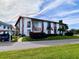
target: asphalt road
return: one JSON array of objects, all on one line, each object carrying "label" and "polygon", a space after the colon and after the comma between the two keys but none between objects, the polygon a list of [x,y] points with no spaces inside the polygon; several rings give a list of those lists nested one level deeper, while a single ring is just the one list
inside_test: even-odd
[{"label": "asphalt road", "polygon": [[1,43],[0,41],[0,51],[5,51],[18,50],[26,49],[37,48],[42,47],[53,46],[58,45],[71,44],[79,44],[79,39],[68,39],[64,40],[58,40],[44,41],[33,41],[29,42],[31,41],[27,42],[13,42],[15,43],[11,42],[3,42]]}]

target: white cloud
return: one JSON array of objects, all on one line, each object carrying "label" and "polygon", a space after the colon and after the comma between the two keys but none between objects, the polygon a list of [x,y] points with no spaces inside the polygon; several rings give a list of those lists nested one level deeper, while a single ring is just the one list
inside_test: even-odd
[{"label": "white cloud", "polygon": [[75,17],[69,18],[71,17],[65,17],[67,18],[62,18],[60,19],[56,18],[52,18],[51,21],[55,21],[58,22],[59,20],[63,20],[63,22],[69,25],[71,25],[79,23],[79,17]]},{"label": "white cloud", "polygon": [[[41,1],[42,0],[0,0],[0,19],[4,19],[1,21],[9,22],[10,20],[12,22],[13,21],[20,15],[26,16],[37,13],[39,9],[38,6],[40,5]],[[6,20],[7,20],[8,21],[6,21]]]},{"label": "white cloud", "polygon": [[69,1],[65,0],[68,4],[77,5],[75,2],[75,0],[67,0]]},{"label": "white cloud", "polygon": [[[37,6],[41,5],[39,4],[43,2],[43,0],[0,0],[0,17],[1,21],[7,22],[10,23],[8,22],[12,23],[12,21],[14,25],[14,23],[18,17],[19,15],[28,16],[34,14],[32,15],[36,14],[35,15],[47,12],[48,10],[52,8],[52,9],[56,8],[62,4],[66,2],[69,4],[75,5],[74,0],[67,0],[69,1],[65,0],[56,0],[53,2],[52,2],[45,7],[47,8],[45,8],[39,12],[39,7]],[[62,12],[61,17],[63,14],[67,15],[72,12],[67,13],[67,12],[63,13]],[[46,0],[44,0],[44,1],[45,1]],[[74,12],[75,12],[75,11],[74,10]]]},{"label": "white cloud", "polygon": [[63,18],[63,22],[69,24],[70,25],[74,24],[79,23],[79,18]]},{"label": "white cloud", "polygon": [[[47,8],[45,8],[38,13],[32,16],[40,15],[39,14],[47,12],[48,10],[52,8],[52,9],[57,7],[61,5],[64,1],[65,0],[55,0],[55,1],[50,3],[50,4],[45,7]],[[44,0],[44,2],[45,2],[45,1]]]},{"label": "white cloud", "polygon": [[76,13],[79,13],[79,10],[73,10],[71,11],[65,11],[54,15],[53,17],[61,17],[65,16]]},{"label": "white cloud", "polygon": [[[61,5],[65,3],[73,5],[77,5],[74,1],[76,0],[54,0],[56,1],[52,2],[49,4],[42,10],[38,13],[34,15],[31,16],[35,16],[46,13],[48,10],[52,9],[57,8]],[[44,2],[45,2],[45,1],[44,0]]]}]

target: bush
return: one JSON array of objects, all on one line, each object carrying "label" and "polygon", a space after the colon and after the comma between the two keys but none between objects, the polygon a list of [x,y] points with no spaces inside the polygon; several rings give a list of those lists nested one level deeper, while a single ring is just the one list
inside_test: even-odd
[{"label": "bush", "polygon": [[33,40],[34,39],[46,38],[48,36],[44,33],[40,32],[38,33],[30,32],[30,36]]},{"label": "bush", "polygon": [[69,31],[64,34],[67,36],[73,36],[74,35],[72,31]]},{"label": "bush", "polygon": [[23,37],[22,41],[30,41],[33,40],[29,37]]},{"label": "bush", "polygon": [[51,40],[58,40],[71,39],[79,39],[79,37],[77,36],[50,36],[46,38],[43,38],[33,39],[29,37],[19,37],[22,38],[22,42],[29,41],[38,41]]},{"label": "bush", "polygon": [[38,41],[45,40],[41,38],[37,39],[33,39],[30,37],[22,37],[22,42],[27,41]]},{"label": "bush", "polygon": [[52,36],[60,36],[57,34],[47,34],[47,37]]},{"label": "bush", "polygon": [[19,34],[20,37],[24,37],[26,35],[24,34]]},{"label": "bush", "polygon": [[19,38],[19,36],[12,36],[12,42],[17,42],[17,41]]}]

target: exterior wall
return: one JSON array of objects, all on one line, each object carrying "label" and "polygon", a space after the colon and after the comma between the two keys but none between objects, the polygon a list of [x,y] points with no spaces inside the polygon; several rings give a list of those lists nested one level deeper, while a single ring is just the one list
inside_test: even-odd
[{"label": "exterior wall", "polygon": [[57,34],[59,34],[58,28],[59,30],[59,24],[57,24]]},{"label": "exterior wall", "polygon": [[[9,30],[11,28],[8,29],[8,27],[9,26],[2,25],[0,25],[0,30],[4,30]],[[5,26],[5,29],[4,28],[4,26]]]},{"label": "exterior wall", "polygon": [[3,25],[0,25],[0,30],[3,30]]},{"label": "exterior wall", "polygon": [[55,24],[51,23],[51,29],[52,27],[51,34],[54,34],[54,25]]},{"label": "exterior wall", "polygon": [[[5,33],[9,33],[11,36],[12,34],[11,26],[6,25],[0,25],[0,34],[3,34],[5,30]],[[5,29],[4,27],[5,26]],[[8,27],[9,27],[9,28],[8,29]]]},{"label": "exterior wall", "polygon": [[[25,34],[23,35],[29,36],[29,32],[42,32],[42,25],[42,21],[40,21],[32,20],[31,18],[23,17],[21,18],[20,19],[20,20],[17,24],[18,27],[21,27],[19,28],[20,30],[20,34]],[[59,24],[54,25],[56,24],[52,22],[51,25],[51,30],[52,28],[51,33],[52,34],[59,34],[58,27],[59,29]],[[44,33],[48,34],[47,25],[48,27],[48,22],[43,22],[44,27],[44,31],[43,32],[46,32]],[[36,28],[41,30],[32,30],[35,28],[32,26],[38,27]],[[29,27],[28,28],[28,23],[29,21],[31,26]],[[33,21],[33,22],[32,23],[32,21]],[[32,27],[33,27],[33,28],[32,29]],[[56,30],[56,31],[55,32],[55,30]]]},{"label": "exterior wall", "polygon": [[24,33],[27,37],[27,21],[24,17]]},{"label": "exterior wall", "polygon": [[20,34],[22,34],[22,17],[20,20]]},{"label": "exterior wall", "polygon": [[[44,31],[47,35],[48,34],[47,25],[48,27],[48,22],[44,22]],[[51,23],[51,34],[54,34],[54,23]],[[58,35],[59,32],[58,31],[59,25],[57,25],[57,31],[56,29]]]},{"label": "exterior wall", "polygon": [[16,33],[17,35],[20,34],[20,24],[19,26],[20,22],[20,21],[15,25],[16,29]]},{"label": "exterior wall", "polygon": [[49,24],[46,22],[44,22],[44,33],[48,34],[47,25]]},{"label": "exterior wall", "polygon": [[[27,18],[24,18],[24,34],[27,36],[29,36],[29,32],[32,31],[32,23],[31,19]],[[27,22],[31,21],[29,22],[31,22],[31,27],[29,29],[27,26]]]},{"label": "exterior wall", "polygon": [[[29,31],[32,31],[32,24],[31,19],[23,17],[21,18],[20,19],[16,26],[19,28],[19,34],[29,36]],[[29,29],[27,26],[27,22],[31,21],[29,22],[31,22],[31,27]]]}]

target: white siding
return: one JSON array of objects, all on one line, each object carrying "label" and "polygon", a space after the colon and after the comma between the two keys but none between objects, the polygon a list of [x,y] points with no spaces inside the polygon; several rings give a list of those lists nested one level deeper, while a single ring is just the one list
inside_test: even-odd
[{"label": "white siding", "polygon": [[44,31],[47,35],[48,34],[47,25],[49,24],[46,22],[44,22]]},{"label": "white siding", "polygon": [[22,19],[20,19],[20,34],[22,34]]},{"label": "white siding", "polygon": [[[6,30],[8,30],[8,26],[5,26],[5,25],[0,25],[0,30]],[[4,28],[4,26],[6,27],[5,28],[5,29]]]},{"label": "white siding", "polygon": [[0,25],[0,30],[3,30],[3,25]]},{"label": "white siding", "polygon": [[54,25],[55,24],[51,23],[51,29],[52,27],[51,34],[54,34]]},{"label": "white siding", "polygon": [[[23,18],[24,20],[24,34],[27,36],[29,36],[29,31],[32,31],[32,23],[32,19],[27,18]],[[33,32],[41,32],[42,30],[42,22],[38,21],[37,21],[34,23],[33,24],[36,26],[34,27],[41,28],[41,30],[35,31]],[[48,22],[44,22],[44,31],[47,35],[48,34],[47,25],[48,27]],[[51,29],[52,27],[51,34],[54,34],[54,23],[51,23]],[[20,19],[20,34],[22,34],[22,19]],[[27,24],[30,20],[31,23],[31,27],[29,27],[31,28],[27,27]],[[56,29],[57,33],[58,34],[59,34],[58,27],[59,29],[59,24],[55,25],[57,26],[57,31]],[[18,25],[16,26],[19,26],[19,22]]]},{"label": "white siding", "polygon": [[58,28],[59,30],[59,24],[55,25],[57,26],[57,34],[59,34]]},{"label": "white siding", "polygon": [[[31,19],[27,18],[24,18],[24,34],[27,36],[29,36],[29,34],[28,30],[31,30],[32,32],[32,24]],[[31,27],[29,29],[27,26],[27,22],[30,21],[31,23]]]},{"label": "white siding", "polygon": [[24,33],[27,37],[27,21],[28,20],[24,19]]},{"label": "white siding", "polygon": [[[7,25],[0,25],[0,31],[2,31],[2,32],[0,32],[0,34],[3,34],[5,30],[6,31],[5,33],[9,33],[10,35],[12,35],[12,30],[11,30],[11,27]],[[4,28],[4,26],[6,27]],[[8,30],[7,32],[6,30]],[[9,27],[9,30],[8,27]],[[3,30],[3,31],[2,30]]]}]

